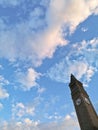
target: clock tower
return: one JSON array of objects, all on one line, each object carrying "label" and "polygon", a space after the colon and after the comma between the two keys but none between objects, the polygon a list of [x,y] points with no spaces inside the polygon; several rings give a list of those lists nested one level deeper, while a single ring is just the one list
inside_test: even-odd
[{"label": "clock tower", "polygon": [[81,130],[98,130],[98,117],[96,112],[91,102],[87,93],[84,89],[82,83],[76,79],[72,74],[71,76],[71,80],[69,85],[71,92],[71,94],[75,108],[78,119],[80,126]]}]

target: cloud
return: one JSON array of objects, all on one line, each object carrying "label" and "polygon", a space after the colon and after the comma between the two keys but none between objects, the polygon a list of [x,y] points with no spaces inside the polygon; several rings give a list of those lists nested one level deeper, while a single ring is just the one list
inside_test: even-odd
[{"label": "cloud", "polygon": [[43,87],[38,87],[38,91],[36,91],[40,94],[43,94],[41,93],[45,92],[46,89]]},{"label": "cloud", "polygon": [[37,115],[36,115],[39,109],[38,108],[41,102],[42,98],[38,96],[39,97],[35,97],[32,101],[33,102],[24,103],[20,102],[14,103],[12,105],[12,119],[16,121],[16,120],[21,121],[22,121],[26,118],[30,118],[28,117],[34,118],[39,116]]},{"label": "cloud", "polygon": [[3,68],[3,66],[1,64],[0,67],[1,71]]},{"label": "cloud", "polygon": [[0,105],[0,111],[3,107],[3,104],[1,102]]},{"label": "cloud", "polygon": [[39,121],[34,121],[28,118],[25,118],[23,122],[18,121],[20,122],[16,122],[12,121],[13,122],[9,123],[5,121],[4,120],[0,126],[1,130],[14,130],[12,129],[17,130],[24,130],[22,129],[26,130],[30,129],[28,130],[40,130],[35,127],[38,125]]},{"label": "cloud", "polygon": [[9,95],[6,89],[5,89],[1,87],[0,88],[0,99],[8,98],[9,96]]},{"label": "cloud", "polygon": [[3,86],[10,84],[9,83],[9,81],[5,79],[1,74],[0,76],[0,85]]},{"label": "cloud", "polygon": [[98,7],[97,7],[94,13],[96,15],[98,15]]},{"label": "cloud", "polygon": [[41,74],[37,72],[32,68],[28,68],[28,69],[26,73],[24,72],[17,72],[16,75],[18,83],[20,83],[21,86],[24,91],[28,91],[29,90],[33,87],[38,86],[37,81],[36,81],[41,75]]},{"label": "cloud", "polygon": [[70,116],[72,115],[67,115],[64,120],[60,122],[56,122],[44,123],[42,124],[38,121],[34,121],[28,118],[25,118],[23,122],[14,122],[9,124],[6,122],[2,123],[1,128],[0,126],[1,130],[6,127],[7,130],[13,130],[11,129],[18,130],[16,129],[20,130],[24,130],[22,129],[27,130],[27,129],[34,130],[47,130],[45,129],[50,130],[50,129],[53,130],[66,130],[64,129],[68,130],[66,129],[75,130],[79,130],[79,125],[75,117]]},{"label": "cloud", "polygon": [[18,0],[13,0],[15,1],[11,0],[7,1],[8,0],[0,0],[0,4],[4,7],[9,6],[15,6],[19,4]]},{"label": "cloud", "polygon": [[0,99],[8,98],[9,97],[9,93],[7,91],[4,87],[4,86],[9,84],[9,81],[5,79],[1,74],[0,76]]},{"label": "cloud", "polygon": [[[57,0],[53,0],[55,1],[51,1],[49,13],[50,18],[51,18],[53,19],[49,19],[48,21],[50,20],[50,23],[54,25],[54,26],[58,24],[60,26],[64,23],[66,23],[69,27],[71,32],[75,29],[77,25],[78,25],[82,22],[90,15],[94,12],[98,4],[98,1],[97,0],[93,1],[94,0],[88,1],[84,0],[80,1],[82,0],[71,0],[69,1],[65,0],[61,0],[59,4]],[[86,11],[83,11],[84,10]]]},{"label": "cloud", "polygon": [[25,118],[24,121],[25,125],[27,125],[29,127],[34,127],[38,126],[39,122],[40,121],[34,121],[28,118]]},{"label": "cloud", "polygon": [[[78,25],[82,22],[89,16],[94,13],[96,8],[98,4],[98,0],[92,1],[94,0],[89,1],[83,0],[72,0],[68,1],[66,0],[62,0],[59,2],[57,0],[51,1],[49,2],[51,3],[43,4],[47,9],[47,11],[44,10],[44,8],[38,6],[34,9],[30,11],[28,15],[28,19],[24,21],[24,19],[19,22],[18,22],[13,25],[12,26],[11,21],[9,21],[10,23],[8,27],[6,23],[2,18],[2,23],[1,25],[7,29],[3,29],[0,33],[0,42],[1,40],[0,47],[0,57],[2,57],[13,61],[18,59],[26,61],[31,61],[34,66],[37,66],[41,64],[43,59],[47,58],[45,57],[51,58],[53,55],[57,47],[66,45],[68,42],[65,40],[64,35],[66,36],[67,35],[62,33],[62,27],[66,28],[65,29],[69,27],[70,31],[70,33],[74,31]],[[39,4],[45,3],[41,1]],[[12,4],[12,1],[8,2]],[[16,4],[17,2],[17,0],[16,0]],[[19,19],[19,17],[16,18]]]},{"label": "cloud", "polygon": [[97,52],[98,48],[98,38],[95,38],[89,41],[83,41],[80,43],[74,43],[72,47],[71,45],[71,51],[68,51],[67,55],[58,63],[56,64],[52,67],[50,69],[47,73],[50,78],[57,81],[66,83],[69,82],[69,78],[71,73],[72,73],[79,79],[83,78],[83,81],[86,83],[88,83],[91,79],[95,72],[98,71],[98,50]]},{"label": "cloud", "polygon": [[83,28],[85,27],[81,28],[81,31],[86,32],[88,31],[88,28]]},{"label": "cloud", "polygon": [[15,105],[14,103],[12,106],[12,116],[13,120],[14,118],[21,119],[25,117],[26,116],[34,116],[35,112],[35,106],[24,105],[24,104],[20,102]]}]

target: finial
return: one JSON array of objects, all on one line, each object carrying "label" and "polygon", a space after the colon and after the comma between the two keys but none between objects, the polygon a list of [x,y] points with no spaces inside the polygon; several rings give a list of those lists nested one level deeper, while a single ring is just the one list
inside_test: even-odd
[{"label": "finial", "polygon": [[77,80],[73,74],[71,74],[71,82],[75,82]]},{"label": "finial", "polygon": [[82,83],[76,79],[74,75],[72,74],[71,73],[70,84],[69,83],[70,88],[73,84],[81,84],[82,86]]}]

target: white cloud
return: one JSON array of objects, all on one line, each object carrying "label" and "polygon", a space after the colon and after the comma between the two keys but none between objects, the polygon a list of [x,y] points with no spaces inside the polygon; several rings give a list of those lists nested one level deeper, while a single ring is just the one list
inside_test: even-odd
[{"label": "white cloud", "polygon": [[0,88],[0,99],[8,98],[9,96],[9,95],[6,89],[5,89],[1,87]]},{"label": "white cloud", "polygon": [[70,120],[71,118],[71,116],[70,115],[66,115],[65,120]]},{"label": "white cloud", "polygon": [[0,85],[3,86],[10,84],[9,83],[9,81],[5,79],[1,74],[0,76]]},{"label": "white cloud", "polygon": [[4,86],[9,84],[9,81],[5,79],[1,74],[0,76],[0,99],[8,98],[9,97],[9,93],[7,91],[4,87]]},{"label": "white cloud", "polygon": [[19,4],[19,1],[17,0],[13,0],[15,1],[11,0],[7,1],[9,0],[0,0],[0,4],[5,7],[8,6],[15,6]]},{"label": "white cloud", "polygon": [[71,62],[71,60],[69,64],[67,64],[65,63],[69,61],[67,61],[64,59],[63,58],[62,62],[61,62],[57,64],[53,67],[52,67],[48,73],[49,77],[54,80],[65,83],[69,82],[69,78],[71,73],[73,73],[79,80],[85,73],[86,75],[87,69],[88,71],[89,66],[85,61],[84,63],[81,61],[77,61]]},{"label": "white cloud", "polygon": [[28,103],[24,103],[20,102],[14,103],[12,105],[12,117],[13,121],[14,119],[19,121],[23,121],[23,119],[30,117],[34,118],[34,117],[38,116],[36,115],[37,109],[39,106],[41,102],[42,98],[39,96],[37,97],[36,97],[32,100],[33,101],[29,103],[28,101]]},{"label": "white cloud", "polygon": [[18,81],[21,85],[24,91],[25,90],[26,91],[31,89],[33,87],[37,86],[37,82],[36,81],[40,76],[41,74],[37,72],[32,68],[28,68],[27,73],[21,72],[17,72],[17,75],[16,73],[18,80]]},{"label": "white cloud", "polygon": [[91,79],[95,72],[98,71],[98,38],[95,38],[89,41],[82,41],[81,43],[77,43],[73,44],[72,48],[71,46],[71,51],[68,51],[68,52],[64,59],[52,67],[48,72],[48,76],[52,79],[57,81],[66,83],[69,82],[69,78],[71,73],[73,73],[78,79],[83,78],[85,83],[88,83]]},{"label": "white cloud", "polygon": [[[30,13],[29,15],[28,13],[29,19],[25,22],[21,20],[21,22],[15,25],[8,28],[4,21],[2,21],[2,25],[5,26],[6,26],[6,30],[3,29],[0,33],[0,42],[1,40],[0,47],[0,56],[6,58],[10,60],[14,60],[18,59],[28,61],[28,60],[32,62],[34,64],[33,65],[37,66],[41,64],[43,59],[47,57],[49,58],[53,56],[53,54],[58,46],[62,46],[67,44],[67,42],[64,38],[63,40],[62,27],[64,24],[66,29],[66,27],[69,27],[70,28],[70,32],[74,31],[77,26],[78,25],[82,22],[89,16],[94,13],[95,10],[98,4],[98,1],[96,0],[95,1],[91,0],[90,1],[84,0],[72,0],[68,1],[66,0],[62,0],[59,2],[56,0],[53,1],[51,0],[49,5],[48,5],[46,13],[41,7],[37,7],[34,11],[33,9]],[[42,19],[39,17],[44,14],[46,16]],[[35,27],[36,32],[34,32],[34,26]],[[31,15],[30,14],[33,14],[33,16]],[[17,2],[17,0],[16,0],[16,4]]]},{"label": "white cloud", "polygon": [[3,104],[1,102],[0,105],[0,111],[3,107]]},{"label": "white cloud", "polygon": [[14,103],[12,106],[12,118],[14,118],[12,119],[17,118],[21,120],[26,116],[34,116],[35,112],[35,106],[24,105],[24,104],[20,102],[15,105]]},{"label": "white cloud", "polygon": [[[94,0],[88,1],[84,0],[80,1],[82,0],[72,0],[68,1],[66,0],[62,0],[59,2],[56,0],[52,1],[51,0],[51,4],[50,8],[49,13],[50,18],[51,18],[53,19],[49,19],[48,21],[50,20],[50,23],[54,25],[54,26],[58,24],[59,25],[58,27],[62,25],[62,23],[65,23],[63,22],[67,23],[71,31],[73,31],[80,22],[84,21],[87,17],[93,13],[98,5],[98,1],[97,0],[93,1]],[[83,11],[84,10],[86,11]]]},{"label": "white cloud", "polygon": [[47,7],[50,1],[48,0],[41,0],[40,6],[41,5]]},{"label": "white cloud", "polygon": [[42,124],[38,121],[32,121],[31,119],[27,118],[25,118],[23,122],[14,122],[7,124],[9,123],[2,123],[0,128],[2,129],[0,130],[4,130],[3,129],[5,126],[7,130],[13,130],[11,129],[18,130],[16,129],[20,130],[24,130],[22,129],[27,130],[47,130],[45,129],[50,130],[50,129],[53,130],[66,130],[64,129],[69,130],[69,129],[72,130],[80,130],[79,127],[79,125],[75,117],[73,117],[69,115],[67,115],[63,121],[59,122],[44,123]]},{"label": "white cloud", "polygon": [[42,87],[38,87],[38,91],[36,91],[40,94],[43,94],[41,93],[45,92],[46,89]]},{"label": "white cloud", "polygon": [[98,7],[97,7],[94,13],[96,15],[98,15]]},{"label": "white cloud", "polygon": [[54,121],[52,120],[57,121],[58,121],[62,120],[62,116],[58,115],[58,113],[55,113],[51,115],[46,114],[45,117],[46,119]]},{"label": "white cloud", "polygon": [[0,69],[3,69],[3,67],[4,66],[0,65]]},{"label": "white cloud", "polygon": [[28,127],[36,127],[39,123],[39,121],[32,121],[31,119],[27,118],[26,119],[25,117],[24,122]]},{"label": "white cloud", "polygon": [[10,122],[3,121],[1,125],[0,123],[0,129],[3,130],[40,130],[38,129],[37,128],[38,123],[39,125],[39,121],[35,121],[28,119],[30,118],[25,118],[23,122],[20,121],[16,122],[13,121],[9,123]]},{"label": "white cloud", "polygon": [[88,28],[83,27],[82,26],[81,31],[86,32],[88,31]]}]

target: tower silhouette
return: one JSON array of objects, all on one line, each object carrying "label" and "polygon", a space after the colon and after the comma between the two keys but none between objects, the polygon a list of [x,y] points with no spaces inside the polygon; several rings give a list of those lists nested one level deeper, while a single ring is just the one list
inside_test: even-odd
[{"label": "tower silhouette", "polygon": [[81,130],[98,130],[98,117],[96,112],[91,102],[87,93],[84,89],[82,83],[79,81],[71,74],[71,80],[69,85],[71,92],[71,94],[75,108],[78,119],[80,126]]}]

